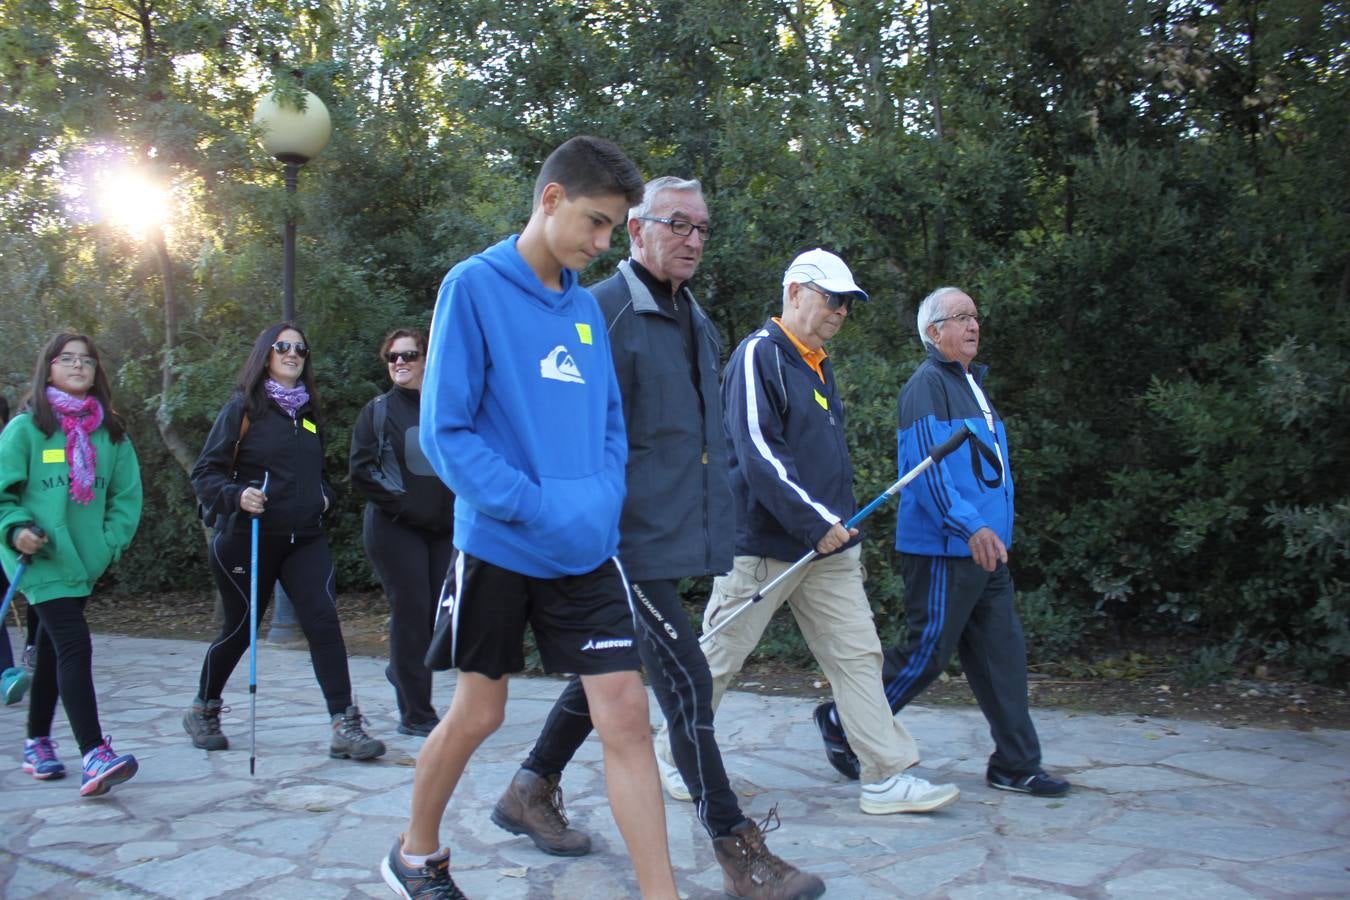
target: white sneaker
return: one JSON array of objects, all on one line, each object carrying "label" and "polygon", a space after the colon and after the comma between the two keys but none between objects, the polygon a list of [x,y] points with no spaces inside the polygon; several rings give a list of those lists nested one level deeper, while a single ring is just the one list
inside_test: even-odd
[{"label": "white sneaker", "polygon": [[944,807],[956,801],[959,796],[959,789],[952,784],[935,785],[923,779],[902,772],[876,784],[862,785],[860,805],[862,812],[876,815],[911,812],[930,812]]},{"label": "white sneaker", "polygon": [[662,783],[669,796],[678,801],[691,802],[692,796],[681,774],[676,766],[666,761],[658,751],[656,758]]}]

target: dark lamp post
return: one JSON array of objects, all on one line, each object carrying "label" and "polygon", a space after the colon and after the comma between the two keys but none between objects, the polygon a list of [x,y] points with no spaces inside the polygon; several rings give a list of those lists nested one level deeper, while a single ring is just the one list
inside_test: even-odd
[{"label": "dark lamp post", "polygon": [[[288,195],[295,194],[299,167],[320,153],[328,144],[332,130],[330,114],[320,98],[311,92],[305,92],[305,104],[303,110],[283,96],[273,93],[266,96],[259,102],[253,117],[253,124],[258,130],[263,149],[285,165],[285,184]],[[295,269],[295,223],[292,213],[288,210],[284,236],[283,279],[283,320],[294,321],[296,316],[294,293]]]},{"label": "dark lamp post", "polygon": [[[327,108],[318,96],[306,90],[303,110],[287,97],[275,93],[267,94],[257,105],[252,120],[265,151],[284,164],[285,188],[288,195],[295,195],[299,167],[320,153],[328,144],[332,130],[331,119]],[[296,322],[295,291],[295,242],[296,228],[292,204],[288,203],[283,246],[283,321]],[[268,634],[268,642],[285,643],[299,638],[294,607],[278,581],[271,629]]]}]

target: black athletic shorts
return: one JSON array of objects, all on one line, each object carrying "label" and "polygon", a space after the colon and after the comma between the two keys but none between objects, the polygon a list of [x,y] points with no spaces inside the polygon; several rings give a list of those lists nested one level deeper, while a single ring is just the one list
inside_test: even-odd
[{"label": "black athletic shorts", "polygon": [[451,617],[451,667],[496,678],[525,669],[523,638],[527,622],[532,629],[543,666],[546,672],[586,675],[638,670],[641,664],[634,637],[634,614],[627,582],[616,559],[611,559],[589,573],[548,579],[523,575],[461,552],[455,552],[453,597],[439,615]]}]

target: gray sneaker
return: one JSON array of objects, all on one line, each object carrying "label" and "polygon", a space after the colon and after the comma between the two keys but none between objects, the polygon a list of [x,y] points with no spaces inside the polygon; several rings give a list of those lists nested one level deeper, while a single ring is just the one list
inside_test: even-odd
[{"label": "gray sneaker", "polygon": [[329,754],[331,758],[341,759],[368,760],[382,756],[386,749],[384,743],[368,735],[363,728],[364,720],[358,707],[354,705],[348,707],[345,712],[332,716],[332,737]]}]

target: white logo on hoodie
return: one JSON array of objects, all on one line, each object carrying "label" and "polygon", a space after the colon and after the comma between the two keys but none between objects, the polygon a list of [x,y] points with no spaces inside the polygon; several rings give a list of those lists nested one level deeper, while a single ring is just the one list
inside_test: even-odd
[{"label": "white logo on hoodie", "polygon": [[573,383],[585,383],[571,355],[564,345],[558,345],[540,361],[540,370],[542,378]]}]

